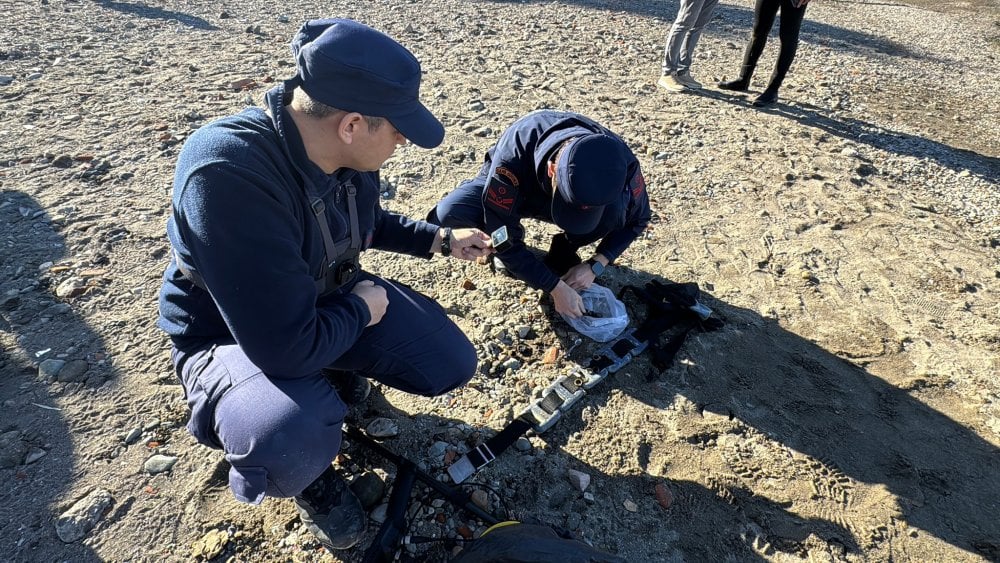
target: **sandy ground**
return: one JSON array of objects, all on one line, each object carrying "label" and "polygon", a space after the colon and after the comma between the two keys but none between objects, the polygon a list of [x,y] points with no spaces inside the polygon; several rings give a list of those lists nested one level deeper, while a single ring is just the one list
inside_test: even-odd
[{"label": "sandy ground", "polygon": [[[564,2],[329,2],[241,3],[35,0],[7,5],[0,49],[0,557],[10,561],[360,560],[362,548],[330,555],[308,537],[287,500],[248,507],[231,499],[222,455],[196,444],[185,430],[186,406],[168,361],[169,343],[156,328],[155,298],[169,251],[164,233],[175,157],[188,134],[209,120],[259,102],[265,90],[292,71],[287,42],[303,19],[331,14],[357,18],[396,36],[424,61],[424,101],[444,120],[449,134],[437,150],[402,147],[384,168],[391,187],[384,206],[419,217],[459,181],[474,174],[484,151],[506,125],[529,110],[548,107],[581,111],[622,134],[641,158],[656,218],[651,228],[604,278],[613,289],[654,279],[699,283],[724,328],[690,336],[670,369],[660,370],[641,357],[600,387],[554,429],[507,453],[474,479],[489,488],[488,507],[564,527],[597,547],[635,561],[1000,561],[1000,149],[1000,94],[994,77],[1000,51],[998,2],[813,2],[807,14],[798,57],[775,110],[753,111],[744,96],[708,89],[700,95],[670,95],[655,87],[663,38],[677,8],[676,1]],[[372,253],[365,266],[437,297],[479,347],[486,368],[468,386],[440,399],[419,399],[382,387],[350,420],[359,427],[386,416],[400,428],[385,444],[439,476],[453,455],[503,427],[549,382],[589,356],[592,343],[569,350],[577,335],[538,304],[538,293],[474,265]],[[734,75],[753,15],[750,4],[723,1],[702,40],[695,73],[705,84]],[[483,531],[481,522],[421,495],[413,532],[447,538]],[[392,480],[394,467],[352,445],[338,461],[347,475]],[[412,551],[421,560],[447,561],[453,545],[437,541]],[[777,50],[770,44],[752,87],[761,90]],[[169,471],[152,474],[146,462],[157,455],[176,460]],[[568,479],[570,469],[590,476],[586,495]],[[543,247],[551,228],[536,226],[531,242]],[[563,353],[555,365],[541,360],[553,346]],[[669,492],[669,504],[657,501],[656,487]],[[511,358],[519,367],[493,373]]]}]

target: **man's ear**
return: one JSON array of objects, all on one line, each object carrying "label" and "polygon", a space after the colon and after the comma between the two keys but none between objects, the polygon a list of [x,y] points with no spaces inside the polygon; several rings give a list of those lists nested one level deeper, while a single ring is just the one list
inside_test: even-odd
[{"label": "man's ear", "polygon": [[360,128],[366,124],[363,116],[357,112],[349,112],[340,116],[337,131],[339,138],[346,144],[352,144],[355,135],[359,132]]}]

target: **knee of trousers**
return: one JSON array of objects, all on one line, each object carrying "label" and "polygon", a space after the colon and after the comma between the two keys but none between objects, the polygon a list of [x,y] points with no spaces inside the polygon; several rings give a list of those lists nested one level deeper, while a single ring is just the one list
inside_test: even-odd
[{"label": "knee of trousers", "polygon": [[463,339],[460,344],[456,344],[448,350],[448,354],[443,354],[435,369],[434,376],[426,378],[427,389],[420,390],[420,394],[427,396],[435,396],[443,394],[464,385],[470,381],[475,374],[478,363],[477,355],[474,347],[467,339]]},{"label": "knee of trousers", "polygon": [[215,413],[216,430],[231,465],[230,486],[239,501],[259,503],[264,496],[283,497],[295,496],[303,490],[330,465],[339,450],[342,439],[340,430],[347,408],[331,388],[329,393],[295,393],[288,395],[275,394],[266,399],[228,394],[218,405]]}]

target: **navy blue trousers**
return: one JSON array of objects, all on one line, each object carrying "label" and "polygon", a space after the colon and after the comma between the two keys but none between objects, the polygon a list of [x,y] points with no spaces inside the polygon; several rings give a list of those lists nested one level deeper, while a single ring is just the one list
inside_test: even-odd
[{"label": "navy blue trousers", "polygon": [[[238,501],[259,504],[265,496],[286,497],[298,495],[331,464],[341,445],[341,428],[347,408],[321,371],[298,379],[271,379],[252,363],[233,340],[222,340],[195,350],[174,350],[172,356],[192,413],[187,429],[203,444],[223,450],[230,465],[229,485]],[[436,302],[404,285],[364,273],[358,278],[371,280],[387,289],[389,305],[381,322],[365,329],[356,344],[329,367],[341,370],[357,370],[376,381],[404,391],[425,396],[439,395],[464,384],[474,375],[477,359],[472,344]]]}]

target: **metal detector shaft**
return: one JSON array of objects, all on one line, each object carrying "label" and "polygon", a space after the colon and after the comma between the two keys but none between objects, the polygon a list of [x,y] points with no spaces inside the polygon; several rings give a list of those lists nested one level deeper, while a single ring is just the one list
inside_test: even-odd
[{"label": "metal detector shaft", "polygon": [[411,461],[390,451],[354,427],[345,427],[345,434],[351,439],[361,444],[383,457],[396,466],[397,472],[387,507],[386,518],[371,545],[365,554],[364,563],[380,563],[391,560],[406,529],[405,516],[411,493],[416,480],[420,481],[431,488],[447,501],[491,525],[498,523],[499,519],[471,502],[470,495],[459,489],[441,482],[419,468]]}]

